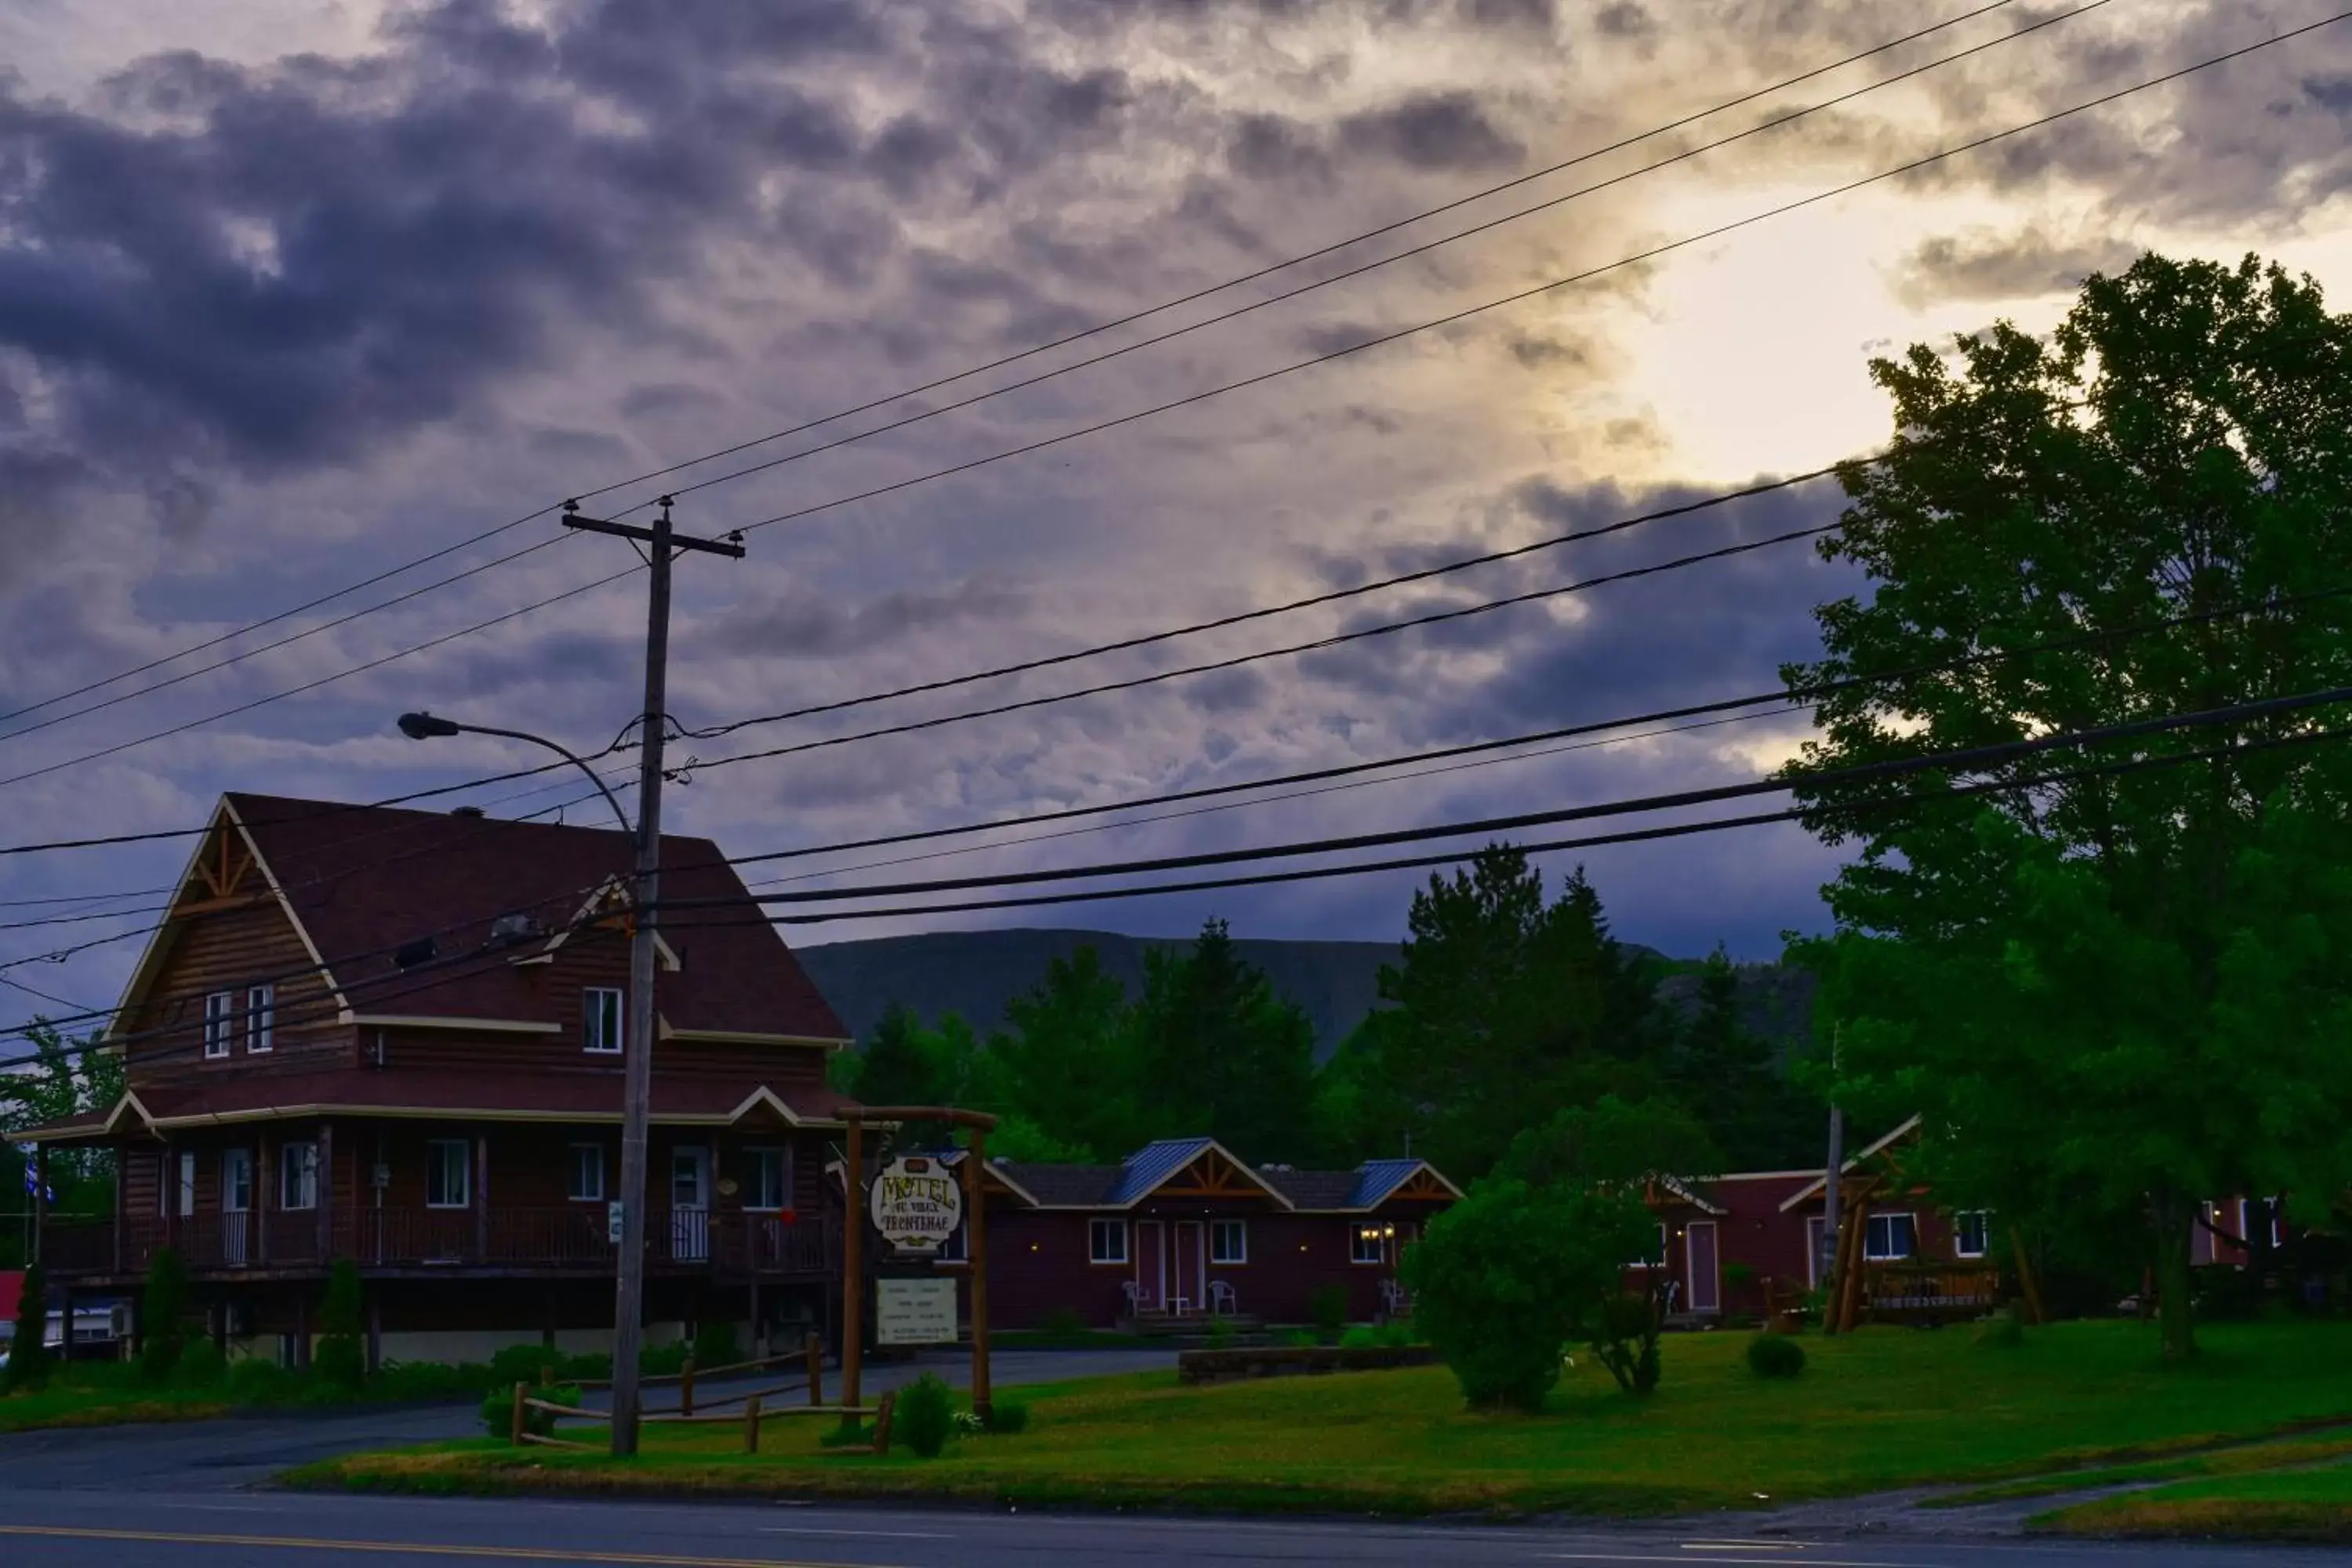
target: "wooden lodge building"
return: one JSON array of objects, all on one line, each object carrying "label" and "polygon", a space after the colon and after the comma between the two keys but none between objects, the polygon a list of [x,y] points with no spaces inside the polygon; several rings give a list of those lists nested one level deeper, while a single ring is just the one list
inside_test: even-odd
[{"label": "wooden lodge building", "polygon": [[[1066,1313],[1092,1328],[1145,1327],[1219,1314],[1280,1323],[1308,1323],[1317,1294],[1337,1286],[1351,1323],[1382,1320],[1404,1307],[1398,1260],[1428,1221],[1461,1197],[1461,1191],[1426,1162],[1415,1159],[1373,1160],[1351,1171],[1303,1170],[1277,1164],[1248,1165],[1208,1137],[1154,1142],[1117,1165],[989,1163],[984,1182],[992,1325],[1010,1330],[1035,1329]],[[961,1268],[961,1232],[935,1268]]]},{"label": "wooden lodge building", "polygon": [[[500,1345],[535,1339],[579,1351],[609,1347],[615,1258],[607,1205],[617,1194],[632,842],[616,831],[233,794],[225,797],[128,986],[111,1038],[125,1058],[127,1092],[101,1114],[25,1130],[19,1141],[111,1148],[121,1174],[111,1219],[45,1226],[41,1251],[53,1286],[91,1296],[136,1287],[159,1247],[176,1248],[215,1336],[235,1352],[306,1359],[330,1260],[350,1258],[361,1268],[371,1346],[383,1357],[478,1360]],[[660,947],[651,1104],[646,1321],[656,1338],[717,1312],[739,1323],[824,1323],[839,1300],[839,1218],[822,1174],[842,1101],[825,1087],[825,1061],[847,1033],[709,841],[665,838],[663,892],[684,899],[743,899],[746,920],[730,924],[700,912]]]}]

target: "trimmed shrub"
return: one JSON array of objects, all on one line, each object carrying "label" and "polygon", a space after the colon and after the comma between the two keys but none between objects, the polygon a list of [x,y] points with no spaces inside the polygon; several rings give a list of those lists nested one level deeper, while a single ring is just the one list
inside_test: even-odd
[{"label": "trimmed shrub", "polygon": [[291,1397],[299,1385],[293,1375],[272,1361],[260,1358],[246,1358],[230,1363],[225,1384],[228,1397],[236,1404],[259,1405],[284,1403]]},{"label": "trimmed shrub", "polygon": [[199,1337],[190,1342],[183,1350],[173,1369],[171,1381],[175,1387],[198,1389],[210,1388],[221,1384],[226,1376],[228,1365],[225,1353],[210,1338]]},{"label": "trimmed shrub", "polygon": [[926,1373],[898,1392],[891,1433],[894,1445],[901,1443],[922,1458],[935,1458],[944,1450],[955,1426],[955,1398],[948,1384],[935,1374]]},{"label": "trimmed shrub", "polygon": [[1230,1320],[1221,1317],[1212,1319],[1205,1334],[1207,1347],[1213,1349],[1230,1349],[1236,1337],[1236,1331]]},{"label": "trimmed shrub", "polygon": [[1027,1429],[1030,1418],[1030,1408],[1024,1404],[1013,1401],[999,1401],[994,1404],[990,1415],[987,1429],[992,1435],[1005,1436],[1018,1435]]},{"label": "trimmed shrub", "polygon": [[1802,1373],[1807,1358],[1803,1347],[1795,1340],[1786,1336],[1760,1335],[1750,1340],[1745,1352],[1749,1369],[1759,1377],[1780,1379],[1794,1378]]},{"label": "trimmed shrub", "polygon": [[154,1385],[166,1383],[184,1346],[184,1321],[188,1308],[188,1286],[185,1267],[175,1248],[163,1247],[154,1254],[140,1301],[142,1345],[140,1359],[142,1379]]},{"label": "trimmed shrub", "polygon": [[357,1264],[347,1258],[335,1260],[331,1268],[320,1321],[323,1334],[312,1356],[312,1373],[321,1385],[348,1394],[358,1390],[365,1378],[362,1287]]},{"label": "trimmed shrub", "polygon": [[517,1382],[538,1385],[544,1371],[554,1369],[559,1376],[564,1358],[553,1349],[540,1345],[524,1343],[507,1346],[494,1353],[488,1366],[488,1374],[492,1389],[509,1389]]},{"label": "trimmed shrub", "polygon": [[4,1388],[9,1392],[38,1389],[45,1385],[49,1373],[49,1357],[45,1339],[47,1317],[45,1272],[38,1263],[33,1263],[25,1273],[9,1363],[5,1370]]},{"label": "trimmed shrub", "polygon": [[663,1346],[642,1348],[639,1357],[639,1376],[674,1375],[681,1373],[690,1346],[681,1342]]},{"label": "trimmed shrub", "polygon": [[1379,1347],[1383,1343],[1379,1331],[1368,1325],[1359,1325],[1346,1330],[1339,1338],[1339,1347],[1347,1349],[1367,1349]]},{"label": "trimmed shrub", "polygon": [[1338,1342],[1345,1326],[1347,1311],[1347,1293],[1345,1288],[1335,1283],[1318,1288],[1309,1297],[1309,1314],[1320,1342],[1330,1343]]},{"label": "trimmed shrub", "polygon": [[698,1324],[693,1344],[695,1363],[698,1370],[732,1365],[745,1360],[738,1339],[735,1326],[731,1321],[709,1321]]}]

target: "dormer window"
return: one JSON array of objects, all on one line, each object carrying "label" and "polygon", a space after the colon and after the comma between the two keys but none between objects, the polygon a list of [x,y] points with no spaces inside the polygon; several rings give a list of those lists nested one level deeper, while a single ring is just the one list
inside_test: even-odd
[{"label": "dormer window", "polygon": [[206,994],[204,1005],[204,1038],[203,1054],[205,1059],[225,1059],[230,1055],[235,1008],[235,994],[227,990]]},{"label": "dormer window", "polygon": [[624,1037],[624,992],[616,988],[589,988],[584,993],[583,1021],[583,1050],[591,1054],[618,1054],[622,1051]]}]

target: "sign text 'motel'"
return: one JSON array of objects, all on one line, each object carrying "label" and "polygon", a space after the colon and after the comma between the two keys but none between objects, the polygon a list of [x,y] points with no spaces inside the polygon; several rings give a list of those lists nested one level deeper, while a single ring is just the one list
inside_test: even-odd
[{"label": "sign text 'motel'", "polygon": [[933,1253],[952,1236],[962,1219],[962,1192],[954,1173],[932,1158],[908,1154],[893,1160],[875,1176],[869,1192],[869,1210],[875,1228],[895,1247],[902,1251]]}]

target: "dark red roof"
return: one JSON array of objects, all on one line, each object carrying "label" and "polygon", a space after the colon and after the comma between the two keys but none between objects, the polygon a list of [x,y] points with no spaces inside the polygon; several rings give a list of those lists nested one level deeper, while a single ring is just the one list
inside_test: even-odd
[{"label": "dark red roof", "polygon": [[[489,949],[491,924],[500,915],[526,914],[559,930],[612,878],[628,887],[635,856],[629,837],[616,830],[520,822],[397,808],[348,805],[238,793],[226,796],[333,975],[362,1014],[540,1020],[551,1005],[523,971],[505,963],[450,963],[438,979],[431,969],[403,976],[393,951],[431,935],[439,961]],[[659,977],[659,1012],[673,1029],[844,1039],[848,1033],[709,839],[663,837],[663,899],[740,900],[740,910],[699,909],[677,919],[665,939],[681,958],[681,969]]]}]

